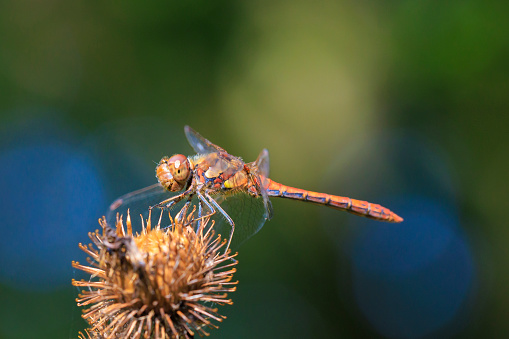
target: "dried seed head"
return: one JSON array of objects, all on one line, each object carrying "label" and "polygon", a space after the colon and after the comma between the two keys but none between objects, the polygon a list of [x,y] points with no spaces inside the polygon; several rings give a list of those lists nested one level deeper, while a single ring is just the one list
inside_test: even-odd
[{"label": "dried seed head", "polygon": [[162,229],[160,223],[153,228],[150,224],[150,215],[140,234],[133,235],[129,213],[126,220],[127,233],[124,229],[122,218],[117,218],[116,229],[109,228],[104,218],[99,220],[103,230],[88,234],[93,243],[88,246],[79,244],[80,248],[90,256],[88,267],[73,261],[73,267],[90,274],[92,278],[88,281],[71,281],[74,286],[86,287],[77,299],[78,306],[87,306],[82,316],[90,325],[85,334],[80,333],[80,338],[192,338],[197,332],[200,336],[208,335],[204,328],[218,328],[212,321],[221,322],[224,318],[212,305],[232,304],[226,293],[235,291],[237,282],[231,282],[237,261],[228,260],[236,256],[219,250],[224,246],[226,241],[221,242],[220,236],[215,237],[208,219],[203,220],[199,231],[195,232],[193,228],[196,222],[193,218],[194,211],[186,216],[183,210],[183,216],[173,221],[171,227]]}]

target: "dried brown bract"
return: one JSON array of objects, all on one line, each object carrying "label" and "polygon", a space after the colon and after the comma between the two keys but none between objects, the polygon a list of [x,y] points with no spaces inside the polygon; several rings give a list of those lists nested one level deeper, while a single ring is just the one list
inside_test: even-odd
[{"label": "dried brown bract", "polygon": [[122,218],[117,218],[116,229],[109,228],[104,219],[99,220],[103,230],[88,234],[93,243],[88,246],[79,244],[80,248],[90,256],[89,267],[73,261],[72,266],[91,275],[90,281],[72,281],[73,285],[87,288],[77,298],[78,306],[86,306],[82,316],[90,325],[85,334],[80,333],[80,338],[192,338],[197,332],[200,336],[207,335],[206,328],[218,328],[213,322],[221,322],[225,317],[219,314],[214,305],[232,304],[226,293],[235,291],[237,282],[231,282],[237,261],[231,260],[234,256],[219,250],[225,245],[225,241],[221,242],[220,236],[214,237],[208,219],[203,219],[201,230],[194,232],[195,222],[192,213],[173,221],[171,227],[163,228],[159,224],[152,228],[149,219],[143,225],[141,234],[133,235],[129,214],[126,219],[127,233],[124,229]]}]

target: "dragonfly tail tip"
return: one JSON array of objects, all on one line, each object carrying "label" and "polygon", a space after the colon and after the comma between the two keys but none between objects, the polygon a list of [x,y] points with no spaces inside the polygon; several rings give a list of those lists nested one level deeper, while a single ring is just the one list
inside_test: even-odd
[{"label": "dragonfly tail tip", "polygon": [[401,217],[395,214],[393,214],[393,222],[396,223],[400,223],[404,221],[405,220]]}]

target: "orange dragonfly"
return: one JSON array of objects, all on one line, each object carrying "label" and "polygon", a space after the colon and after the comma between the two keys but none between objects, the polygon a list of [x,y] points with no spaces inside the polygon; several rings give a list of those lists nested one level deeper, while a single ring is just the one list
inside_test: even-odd
[{"label": "orange dragonfly", "polygon": [[227,249],[231,246],[236,247],[260,230],[266,220],[270,220],[273,214],[271,203],[268,197],[279,197],[310,202],[349,212],[353,214],[385,222],[403,222],[402,218],[388,209],[379,205],[346,197],[314,192],[284,185],[269,179],[269,155],[266,149],[262,150],[255,162],[246,163],[240,158],[230,154],[222,148],[210,142],[188,126],[184,126],[186,137],[197,154],[189,157],[179,154],[168,157],[163,157],[156,167],[156,176],[159,183],[120,197],[111,204],[107,217],[108,222],[114,223],[117,213],[125,214],[129,209],[132,215],[139,211],[144,216],[154,208],[169,209],[179,205],[186,209],[193,203],[198,205],[198,219],[214,216],[216,234],[229,234]]}]

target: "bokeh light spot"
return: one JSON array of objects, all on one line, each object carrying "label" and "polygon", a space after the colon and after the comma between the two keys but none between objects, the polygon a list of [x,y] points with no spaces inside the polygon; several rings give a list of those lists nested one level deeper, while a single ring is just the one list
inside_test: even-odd
[{"label": "bokeh light spot", "polygon": [[2,227],[2,235],[0,239],[0,278],[5,283],[18,288],[51,289],[67,285],[72,277],[72,271],[69,260],[78,256],[77,243],[83,240],[105,205],[101,181],[92,160],[77,149],[72,148],[68,145],[43,139],[38,142],[10,149],[0,154],[0,190],[3,196],[3,203],[0,208],[3,216]]},{"label": "bokeh light spot", "polygon": [[384,225],[359,235],[354,241],[350,255],[352,260],[354,293],[359,307],[370,323],[383,335],[395,338],[418,338],[440,330],[451,322],[467,299],[475,274],[470,249],[458,226],[457,217],[448,209],[432,201],[416,196],[407,196],[405,200],[394,204],[400,210],[405,211],[405,222],[398,225]]}]

